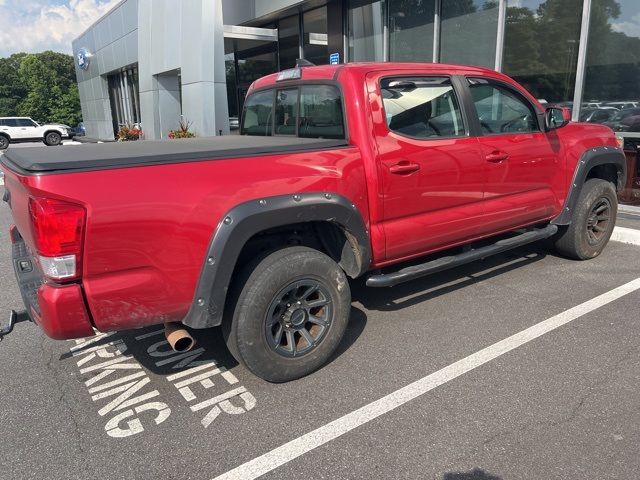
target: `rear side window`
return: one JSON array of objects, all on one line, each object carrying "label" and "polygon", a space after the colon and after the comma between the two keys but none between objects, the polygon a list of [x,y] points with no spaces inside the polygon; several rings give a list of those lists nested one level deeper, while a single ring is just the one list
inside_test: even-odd
[{"label": "rear side window", "polygon": [[[273,89],[254,93],[248,97],[243,114],[241,134],[246,135],[276,135],[297,136],[301,138],[336,139],[342,139],[346,138],[342,101],[340,91],[336,86],[315,84],[278,89]],[[258,110],[262,111],[262,118],[268,118],[273,120],[259,122]]]},{"label": "rear side window", "polygon": [[400,134],[419,139],[434,139],[444,137],[457,137],[466,135],[459,102],[449,78],[443,77],[384,78],[381,83],[381,90],[387,123],[390,130]]},{"label": "rear side window", "polygon": [[534,132],[539,131],[536,113],[534,109],[528,101],[516,91],[501,84],[485,79],[469,79],[470,89],[480,122],[483,134],[518,133]]},{"label": "rear side window", "polygon": [[256,136],[268,136],[272,135],[272,130],[273,120],[272,116],[273,106],[273,100],[274,90],[267,90],[269,91],[258,92],[252,95],[246,100],[244,108],[241,134]]},{"label": "rear side window", "polygon": [[308,138],[316,138],[339,139],[345,138],[343,112],[341,99],[339,91],[336,87],[325,85],[310,85],[301,87],[300,106],[299,131],[299,137]]}]

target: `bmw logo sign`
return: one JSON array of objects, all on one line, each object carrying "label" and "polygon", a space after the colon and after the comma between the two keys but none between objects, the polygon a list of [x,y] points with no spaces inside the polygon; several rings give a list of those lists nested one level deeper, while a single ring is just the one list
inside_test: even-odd
[{"label": "bmw logo sign", "polygon": [[77,64],[80,69],[84,70],[88,70],[90,63],[91,55],[86,48],[81,48],[78,52],[76,56]]}]

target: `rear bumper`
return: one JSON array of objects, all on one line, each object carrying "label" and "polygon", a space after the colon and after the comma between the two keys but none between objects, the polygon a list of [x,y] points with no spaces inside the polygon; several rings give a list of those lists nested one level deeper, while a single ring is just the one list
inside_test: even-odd
[{"label": "rear bumper", "polygon": [[45,283],[39,271],[38,267],[29,253],[23,240],[15,227],[11,227],[11,233],[14,271],[25,307],[31,319],[50,337],[57,340],[87,337],[95,335],[86,307],[81,287],[77,284],[59,285]]}]

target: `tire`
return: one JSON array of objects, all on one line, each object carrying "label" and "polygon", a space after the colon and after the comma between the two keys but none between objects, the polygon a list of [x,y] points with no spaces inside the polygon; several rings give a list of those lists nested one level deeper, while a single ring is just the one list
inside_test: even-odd
[{"label": "tire", "polygon": [[290,381],[308,375],[326,363],[338,346],[344,334],[348,322],[351,306],[351,296],[348,281],[342,269],[328,256],[318,251],[305,247],[289,247],[265,255],[246,267],[235,284],[223,327],[223,333],[229,350],[235,358],[257,376],[267,381],[277,383]]},{"label": "tire", "polygon": [[595,258],[601,253],[607,244],[614,229],[618,206],[616,192],[613,185],[609,182],[598,178],[593,178],[586,181],[584,185],[572,214],[570,225],[562,227],[555,238],[555,248],[561,255],[578,260],[583,260]]},{"label": "tire", "polygon": [[9,138],[3,135],[0,135],[0,151],[8,149],[10,142]]},{"label": "tire", "polygon": [[61,144],[62,138],[60,134],[56,132],[49,132],[45,135],[44,142],[47,146],[57,146]]}]

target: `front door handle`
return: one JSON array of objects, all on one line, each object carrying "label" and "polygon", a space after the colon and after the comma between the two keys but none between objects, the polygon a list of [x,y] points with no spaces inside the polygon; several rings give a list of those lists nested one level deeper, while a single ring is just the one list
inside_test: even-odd
[{"label": "front door handle", "polygon": [[499,151],[493,151],[485,157],[488,162],[494,163],[498,163],[504,161],[505,161],[510,157],[507,153]]},{"label": "front door handle", "polygon": [[418,171],[421,165],[404,160],[396,164],[389,167],[389,169],[392,174],[403,175],[409,174]]}]

